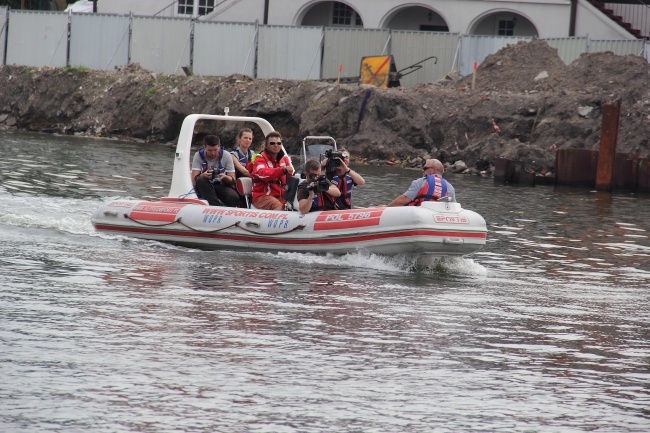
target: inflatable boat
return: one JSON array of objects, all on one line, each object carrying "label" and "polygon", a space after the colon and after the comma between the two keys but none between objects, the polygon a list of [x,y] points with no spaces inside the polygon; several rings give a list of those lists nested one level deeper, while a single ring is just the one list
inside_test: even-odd
[{"label": "inflatable boat", "polygon": [[[96,231],[212,249],[249,250],[273,252],[301,252],[342,254],[363,251],[384,255],[464,255],[473,253],[485,245],[487,229],[485,221],[478,213],[464,209],[458,202],[426,202],[419,206],[354,208],[350,210],[320,211],[303,215],[296,211],[288,210],[279,211],[211,206],[196,196],[193,191],[190,167],[191,147],[195,124],[198,120],[207,120],[254,123],[260,127],[264,136],[273,130],[272,126],[263,118],[220,115],[193,114],[184,119],[175,153],[172,182],[168,196],[156,201],[132,200],[114,200],[103,204],[92,214],[92,223]],[[240,193],[249,193],[240,183]]]}]

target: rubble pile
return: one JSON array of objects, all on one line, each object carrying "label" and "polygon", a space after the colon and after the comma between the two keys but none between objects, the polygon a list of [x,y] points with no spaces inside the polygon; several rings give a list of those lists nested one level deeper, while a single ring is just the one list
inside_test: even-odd
[{"label": "rubble pile", "polygon": [[[111,71],[93,71],[82,68],[38,68],[3,66],[0,70],[0,127],[75,134],[88,134],[167,143],[175,141],[184,117],[192,113],[221,114],[227,106],[230,114],[264,117],[282,133],[291,153],[297,153],[302,139],[305,135],[330,135],[352,152],[353,157],[370,164],[400,164],[414,167],[429,157],[441,158],[455,171],[490,175],[495,158],[502,157],[524,161],[532,171],[545,172],[553,168],[556,150],[563,148],[598,149],[603,103],[622,99],[618,151],[650,157],[650,68],[645,58],[604,53],[584,54],[567,67],[554,50],[540,39],[508,46],[486,58],[477,70],[473,90],[471,76],[422,84],[412,88],[381,89],[367,86],[335,84],[326,82],[273,79],[253,79],[246,76],[210,77],[155,74],[134,64]],[[201,127],[221,135],[224,142],[234,142],[235,126],[207,124]]]}]

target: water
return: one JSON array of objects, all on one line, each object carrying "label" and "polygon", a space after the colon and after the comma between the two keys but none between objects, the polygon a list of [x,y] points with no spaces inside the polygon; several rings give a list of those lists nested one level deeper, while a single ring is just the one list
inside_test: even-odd
[{"label": "water", "polygon": [[[444,432],[452,431],[555,432],[561,431],[642,432],[650,430],[650,239],[650,199],[631,195],[493,185],[492,180],[449,175],[464,206],[484,215],[489,228],[487,248],[469,257],[450,259],[385,258],[361,253],[342,257],[198,250],[95,233],[90,223],[90,211],[109,198],[154,198],[167,193],[174,150],[167,146],[0,132],[0,192],[0,428],[2,432]],[[356,205],[383,204],[402,193],[419,172],[385,167],[356,167],[368,184],[355,192]]]}]

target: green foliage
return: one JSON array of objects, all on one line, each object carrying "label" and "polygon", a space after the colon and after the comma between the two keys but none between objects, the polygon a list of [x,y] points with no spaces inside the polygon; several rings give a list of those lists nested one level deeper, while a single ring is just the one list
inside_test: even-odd
[{"label": "green foliage", "polygon": [[155,86],[155,83],[146,91],[145,96],[146,98],[150,98],[155,94],[156,94],[158,90],[156,84]]},{"label": "green foliage", "polygon": [[83,66],[69,66],[64,69],[64,72],[69,73],[86,73],[90,71],[89,67]]}]

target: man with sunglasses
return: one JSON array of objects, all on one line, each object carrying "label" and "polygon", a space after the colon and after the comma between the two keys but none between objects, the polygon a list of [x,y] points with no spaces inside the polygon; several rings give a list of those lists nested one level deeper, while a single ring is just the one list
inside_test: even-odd
[{"label": "man with sunglasses", "polygon": [[284,192],[284,188],[287,182],[287,176],[293,175],[293,168],[290,158],[283,152],[282,142],[280,132],[273,131],[265,137],[265,147],[261,154],[257,155],[254,160],[249,163],[249,170],[253,179],[252,198],[252,203],[255,208],[273,210],[283,210],[285,202],[283,196]]},{"label": "man with sunglasses", "polygon": [[423,166],[423,176],[413,181],[407,191],[388,204],[388,207],[409,205],[414,206],[418,206],[425,201],[436,201],[447,196],[449,201],[456,202],[455,190],[451,184],[445,179],[441,177],[444,172],[444,166],[438,159],[428,159]]}]

